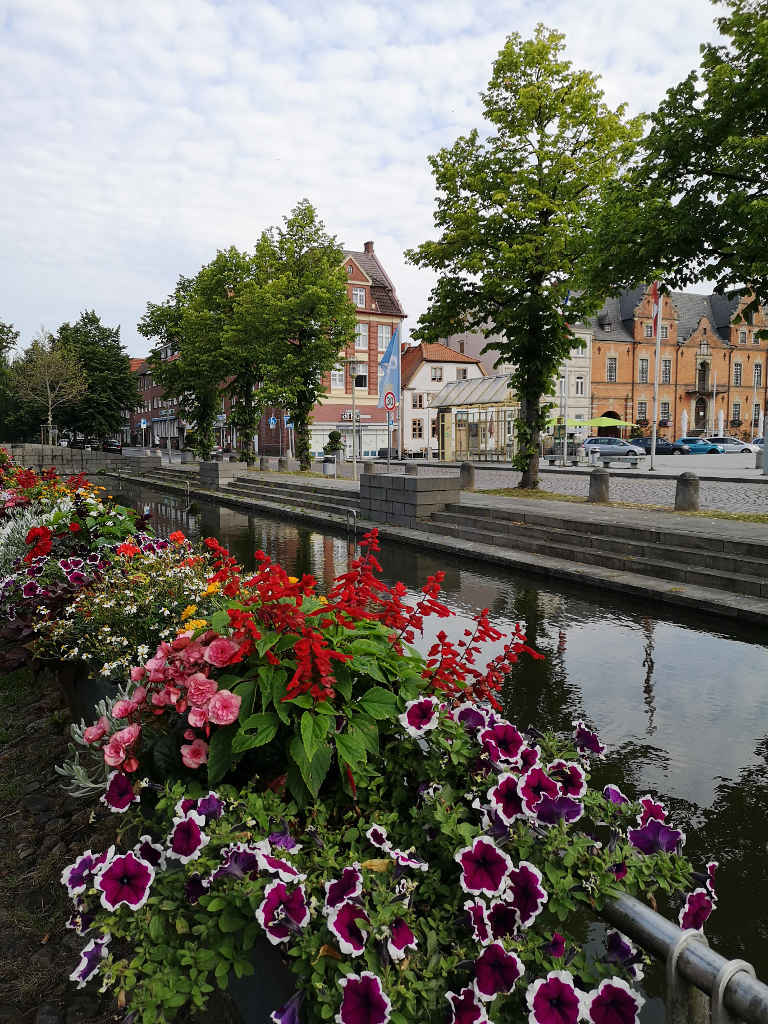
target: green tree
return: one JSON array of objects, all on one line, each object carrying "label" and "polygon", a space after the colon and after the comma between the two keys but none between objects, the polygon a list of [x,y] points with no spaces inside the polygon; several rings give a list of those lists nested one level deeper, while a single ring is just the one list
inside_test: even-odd
[{"label": "green tree", "polygon": [[337,364],[340,354],[354,339],[355,311],[348,298],[342,252],[333,236],[328,235],[311,202],[303,199],[284,220],[284,227],[275,227],[263,232],[255,248],[250,277],[236,290],[232,322],[225,333],[225,351],[239,352],[244,362],[259,378],[258,409],[275,402],[289,412],[294,425],[297,456],[303,471],[311,468],[310,431],[312,409],[322,393],[321,378]]},{"label": "green tree", "polygon": [[511,34],[494,64],[492,77],[482,98],[488,134],[482,138],[476,130],[429,158],[437,189],[435,224],[441,236],[405,254],[411,263],[437,271],[439,277],[414,337],[429,341],[470,329],[501,335],[500,361],[515,365],[511,384],[519,398],[517,466],[523,471],[521,488],[538,486],[538,440],[550,407],[542,397],[551,394],[558,369],[571,348],[580,344],[568,326],[597,310],[603,299],[583,275],[593,243],[590,229],[606,182],[622,171],[632,155],[641,130],[641,120],[625,120],[623,106],[612,112],[605,104],[594,73],[575,69],[563,58],[564,36],[539,25],[532,40]]},{"label": "green tree", "polygon": [[13,362],[11,368],[11,390],[21,405],[33,411],[41,410],[46,417],[49,438],[53,428],[53,413],[84,398],[88,389],[87,377],[80,363],[73,353],[59,344],[52,334],[41,328],[39,335]]},{"label": "green tree", "polygon": [[14,328],[13,324],[0,321],[0,438],[8,433],[13,406],[13,398],[11,390],[11,355],[20,337],[20,332]]},{"label": "green tree", "polygon": [[597,235],[595,280],[603,285],[633,286],[658,275],[667,288],[683,288],[702,281],[712,281],[717,292],[752,292],[755,303],[768,301],[768,177],[765,170],[768,159],[768,0],[727,0],[728,14],[715,19],[725,42],[702,45],[700,66],[669,91],[653,116],[632,175],[613,184],[603,214],[595,224]]},{"label": "green tree", "polygon": [[84,311],[73,324],[66,322],[57,330],[57,347],[71,355],[83,369],[87,382],[87,393],[63,409],[63,415],[69,427],[88,436],[103,437],[120,433],[124,411],[135,409],[139,404],[139,397],[135,378],[130,369],[130,359],[120,341],[120,328],[104,326],[95,311]]}]

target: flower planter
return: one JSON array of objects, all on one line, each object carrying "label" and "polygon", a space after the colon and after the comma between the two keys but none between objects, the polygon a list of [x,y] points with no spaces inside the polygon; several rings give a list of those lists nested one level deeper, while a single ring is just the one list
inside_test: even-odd
[{"label": "flower planter", "polygon": [[81,661],[59,661],[46,663],[46,666],[55,679],[62,692],[74,722],[85,720],[88,725],[95,717],[94,707],[99,701],[107,697],[115,697],[118,688],[117,683],[105,676],[91,677],[88,665]]},{"label": "flower planter", "polygon": [[270,1014],[286,1003],[297,990],[297,982],[292,972],[283,960],[280,950],[269,942],[265,937],[258,940],[251,953],[251,961],[256,971],[253,975],[238,979],[231,975],[229,984],[228,993],[239,1018],[238,1024],[270,1024]]}]

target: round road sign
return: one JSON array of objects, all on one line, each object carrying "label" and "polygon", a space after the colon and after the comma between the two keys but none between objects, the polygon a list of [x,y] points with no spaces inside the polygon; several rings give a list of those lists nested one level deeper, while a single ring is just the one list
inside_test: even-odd
[{"label": "round road sign", "polygon": [[389,391],[385,393],[384,400],[384,405],[387,410],[390,411],[394,409],[396,402],[395,396],[393,392]]}]

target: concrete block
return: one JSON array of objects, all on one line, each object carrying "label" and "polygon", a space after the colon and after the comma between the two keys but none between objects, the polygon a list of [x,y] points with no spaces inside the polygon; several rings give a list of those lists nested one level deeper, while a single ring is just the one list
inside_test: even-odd
[{"label": "concrete block", "polygon": [[226,462],[204,462],[200,464],[198,472],[200,486],[217,488],[234,479],[236,475],[240,472],[240,468],[237,463]]},{"label": "concrete block", "polygon": [[699,511],[700,505],[700,482],[698,476],[691,472],[684,472],[677,478],[675,500],[675,509],[679,511]]},{"label": "concrete block", "polygon": [[476,485],[475,474],[475,468],[470,462],[463,462],[460,467],[460,485],[461,489],[470,490],[474,490]]},{"label": "concrete block", "polygon": [[609,494],[610,476],[607,470],[598,468],[590,472],[588,501],[592,503],[609,503]]},{"label": "concrete block", "polygon": [[405,468],[405,476],[418,476],[419,472],[419,465],[412,463],[406,463]]}]

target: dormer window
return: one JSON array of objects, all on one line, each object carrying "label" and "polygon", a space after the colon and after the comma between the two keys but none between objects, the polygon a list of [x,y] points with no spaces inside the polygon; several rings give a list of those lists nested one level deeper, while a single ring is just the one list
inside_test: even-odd
[{"label": "dormer window", "polygon": [[356,287],[352,289],[352,299],[355,306],[359,308],[364,308],[366,304],[366,299],[365,288],[360,288]]}]

